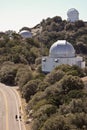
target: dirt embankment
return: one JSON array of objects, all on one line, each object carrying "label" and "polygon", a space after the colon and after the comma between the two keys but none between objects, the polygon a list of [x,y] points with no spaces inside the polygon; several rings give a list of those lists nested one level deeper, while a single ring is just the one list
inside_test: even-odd
[{"label": "dirt embankment", "polygon": [[87,76],[82,78],[81,78],[84,83],[86,90],[87,88]]}]

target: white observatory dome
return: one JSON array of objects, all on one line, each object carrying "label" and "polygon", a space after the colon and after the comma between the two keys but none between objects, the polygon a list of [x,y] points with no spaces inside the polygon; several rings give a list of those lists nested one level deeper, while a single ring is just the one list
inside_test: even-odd
[{"label": "white observatory dome", "polygon": [[76,8],[72,8],[68,10],[67,13],[67,18],[68,16],[67,20],[73,22],[77,21],[78,19],[79,21],[79,14],[78,10],[74,9]]},{"label": "white observatory dome", "polygon": [[73,47],[70,43],[65,40],[59,40],[53,44],[50,49],[49,53],[50,57],[59,58],[68,58],[75,57],[75,51]]},{"label": "white observatory dome", "polygon": [[76,13],[78,15],[79,14],[78,10],[74,9],[76,8],[72,8],[68,10],[67,15],[69,16],[71,14]]},{"label": "white observatory dome", "polygon": [[18,33],[24,38],[31,38],[32,37],[32,33],[31,32],[27,30],[24,30]]}]

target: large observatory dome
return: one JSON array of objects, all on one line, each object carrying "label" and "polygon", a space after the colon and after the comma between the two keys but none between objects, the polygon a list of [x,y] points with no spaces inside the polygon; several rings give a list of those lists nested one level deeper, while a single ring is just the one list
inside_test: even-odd
[{"label": "large observatory dome", "polygon": [[54,43],[51,47],[49,52],[50,54],[49,53],[50,57],[59,58],[68,58],[75,57],[75,51],[73,47],[70,43],[65,40],[58,40],[58,41]]},{"label": "large observatory dome", "polygon": [[78,10],[74,9],[76,8],[72,8],[68,10],[67,14],[68,16],[74,13],[78,15],[79,14]]},{"label": "large observatory dome", "polygon": [[76,8],[72,8],[68,10],[67,13],[68,18],[66,19],[69,21],[74,22],[78,20],[79,20],[79,14],[78,10],[74,9]]}]

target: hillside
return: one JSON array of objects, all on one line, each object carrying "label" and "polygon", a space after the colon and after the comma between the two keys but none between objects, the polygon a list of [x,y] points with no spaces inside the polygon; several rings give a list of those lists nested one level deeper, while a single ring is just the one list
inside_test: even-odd
[{"label": "hillside", "polygon": [[[86,80],[87,72],[87,67],[83,69],[80,68],[74,65],[72,66],[66,65],[62,65],[56,68],[51,73],[47,74],[42,73],[41,68],[41,55],[48,55],[49,49],[52,44],[59,39],[64,40],[66,39],[69,42],[75,47],[76,51],[76,53],[83,56],[86,62],[87,56],[87,23],[84,22],[80,20],[74,23],[71,23],[64,20],[63,21],[61,17],[57,16],[56,16],[52,18],[48,18],[32,28],[23,27],[25,30],[25,28],[31,30],[33,37],[31,38],[25,38],[25,39],[20,35],[13,31],[8,31],[5,33],[0,32],[0,82],[13,86],[14,85],[18,85],[21,95],[22,98],[26,100],[27,107],[25,108],[26,112],[27,120],[26,122],[28,127],[31,124],[32,127],[31,130],[69,130],[73,129],[82,130],[83,128],[87,129],[87,92],[85,88],[86,86],[84,78],[84,76]],[[41,51],[41,46],[43,49],[43,51]]]},{"label": "hillside", "polygon": [[41,42],[44,48],[45,51],[45,47],[48,48],[54,43],[52,42],[58,41],[56,40],[61,40],[62,38],[62,40],[66,39],[69,42],[73,44],[76,50],[76,53],[81,54],[86,54],[87,52],[87,26],[86,22],[84,22],[81,20],[78,21],[74,23],[71,23],[64,20],[62,20],[62,18],[58,16],[56,16],[52,18],[46,18],[48,19],[44,20],[39,24],[32,29],[30,30],[34,30],[32,32],[36,30],[38,30],[35,36],[35,32],[34,34],[34,38]]}]

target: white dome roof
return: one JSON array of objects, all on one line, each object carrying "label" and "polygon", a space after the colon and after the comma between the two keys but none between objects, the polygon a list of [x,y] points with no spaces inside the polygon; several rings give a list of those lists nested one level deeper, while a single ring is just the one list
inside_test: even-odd
[{"label": "white dome roof", "polygon": [[68,58],[75,57],[75,51],[73,47],[70,43],[65,40],[59,40],[53,44],[50,49],[49,53],[50,57],[59,58],[63,57],[64,59],[64,57]]},{"label": "white dome roof", "polygon": [[74,9],[76,8],[72,8],[68,10],[67,13],[68,16],[72,14],[77,14],[78,15],[79,14],[78,10]]},{"label": "white dome roof", "polygon": [[24,38],[31,38],[32,37],[32,33],[30,31],[24,30],[18,33]]},{"label": "white dome roof", "polygon": [[72,9],[69,9],[67,13],[67,18],[68,16],[67,20],[71,22],[74,22],[79,20],[79,12],[74,8],[70,8]]}]

